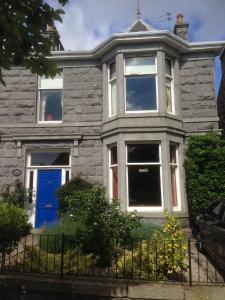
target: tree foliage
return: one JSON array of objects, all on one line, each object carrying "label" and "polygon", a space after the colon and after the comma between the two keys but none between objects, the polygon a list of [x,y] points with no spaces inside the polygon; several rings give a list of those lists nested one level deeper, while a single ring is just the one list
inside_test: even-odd
[{"label": "tree foliage", "polygon": [[223,140],[215,133],[211,132],[204,135],[190,137],[188,143],[186,154],[185,168],[186,170],[186,187],[190,216],[193,221],[197,215],[203,212],[209,205],[209,204],[218,199],[225,197],[225,140]]},{"label": "tree foliage", "polygon": [[[0,2],[0,82],[4,84],[2,76],[2,70],[4,69],[8,70],[13,66],[21,66],[31,70],[31,72],[40,75],[54,76],[56,73],[56,67],[55,62],[48,59],[47,57],[51,55],[51,49],[55,42],[54,36],[47,36],[43,34],[46,31],[47,25],[53,26],[56,21],[62,22],[61,15],[65,12],[61,9],[55,9],[43,0],[25,0],[21,1],[9,0],[5,0]],[[62,6],[66,4],[69,0],[54,0]]]}]

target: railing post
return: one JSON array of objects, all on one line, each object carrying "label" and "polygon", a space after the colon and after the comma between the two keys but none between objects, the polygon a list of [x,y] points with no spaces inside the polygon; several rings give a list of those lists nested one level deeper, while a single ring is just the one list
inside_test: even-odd
[{"label": "railing post", "polygon": [[60,272],[60,276],[63,277],[64,273],[64,248],[65,236],[66,235],[62,234],[61,249],[61,259]]},{"label": "railing post", "polygon": [[191,254],[191,242],[189,237],[188,240],[188,253],[189,269],[189,286],[192,286],[192,269]]}]

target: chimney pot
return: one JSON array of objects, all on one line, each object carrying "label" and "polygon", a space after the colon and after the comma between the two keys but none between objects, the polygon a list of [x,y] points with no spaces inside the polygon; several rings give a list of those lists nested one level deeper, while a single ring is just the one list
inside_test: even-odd
[{"label": "chimney pot", "polygon": [[179,25],[183,24],[184,23],[183,20],[184,19],[183,14],[179,14],[178,13],[177,18],[176,24]]}]

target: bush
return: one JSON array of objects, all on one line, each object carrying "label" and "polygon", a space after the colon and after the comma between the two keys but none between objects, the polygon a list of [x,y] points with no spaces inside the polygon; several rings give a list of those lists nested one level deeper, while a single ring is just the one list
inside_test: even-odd
[{"label": "bush", "polygon": [[221,140],[215,133],[211,132],[204,135],[190,137],[188,143],[186,154],[185,166],[186,172],[186,186],[190,217],[194,221],[197,215],[203,213],[208,206],[215,200],[225,197],[225,140]]},{"label": "bush", "polygon": [[24,208],[25,204],[29,201],[29,197],[32,196],[32,191],[28,189],[25,188],[22,183],[18,180],[16,180],[14,185],[8,185],[3,188],[0,194],[3,202],[11,203],[18,207],[23,208]]},{"label": "bush", "polygon": [[159,225],[155,224],[151,222],[141,222],[139,227],[135,228],[131,233],[131,236],[133,240],[146,240],[151,239],[156,232],[159,231],[161,232],[162,231],[162,227]]},{"label": "bush", "polygon": [[68,209],[70,205],[70,197],[76,192],[83,191],[87,191],[93,187],[93,184],[79,177],[75,177],[73,178],[61,187],[59,188],[57,192],[57,196],[59,201],[59,211],[61,215],[68,215]]},{"label": "bush", "polygon": [[16,207],[13,204],[9,203],[0,202],[0,254],[1,252],[3,256],[4,255],[11,252],[15,247],[20,239],[24,236],[26,236],[29,232],[31,227],[28,223],[28,217],[26,213],[23,209]]},{"label": "bush", "polygon": [[44,228],[44,229],[41,234],[40,239],[39,245],[41,250],[46,251],[52,253],[58,253],[61,251],[62,241],[62,235],[66,235],[66,239],[64,245],[64,249],[65,251],[72,250],[80,244],[82,242],[77,238],[81,236],[82,236],[86,229],[84,225],[82,223],[74,221],[74,219],[69,216],[66,217],[60,220],[60,222],[53,227],[49,228]]},{"label": "bush", "polygon": [[129,250],[125,250],[125,254],[118,259],[114,272],[120,277],[151,279],[156,279],[160,280],[165,279],[173,279],[177,277],[179,273],[186,270],[187,266],[185,263],[187,246],[183,235],[179,227],[178,219],[174,216],[172,216],[165,212],[166,221],[162,231],[158,230],[145,241],[141,241],[134,247],[133,251]]},{"label": "bush", "polygon": [[[63,212],[72,217],[74,223],[78,223],[81,230],[75,232],[76,240],[82,244],[82,251],[86,254],[93,253],[94,255],[99,257],[98,262],[99,266],[109,266],[111,263],[113,258],[115,239],[130,239],[132,230],[140,225],[139,219],[135,213],[131,214],[124,214],[115,203],[110,203],[105,194],[105,190],[102,186],[96,185],[95,186],[78,178],[74,178],[70,184],[68,190],[64,187],[63,195],[66,195],[66,199],[60,202],[67,206],[63,210]],[[75,185],[77,181],[79,185]]]}]

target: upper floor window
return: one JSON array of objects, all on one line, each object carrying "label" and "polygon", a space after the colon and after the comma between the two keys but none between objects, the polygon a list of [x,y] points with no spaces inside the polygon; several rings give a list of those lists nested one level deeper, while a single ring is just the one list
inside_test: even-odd
[{"label": "upper floor window", "polygon": [[109,103],[109,116],[113,116],[117,114],[117,94],[116,77],[116,63],[114,62],[109,65]]},{"label": "upper floor window", "polygon": [[166,92],[167,108],[167,112],[172,113],[176,112],[175,111],[173,98],[173,74],[172,61],[168,59],[166,59],[165,62],[165,68],[166,86]]},{"label": "upper floor window", "polygon": [[39,101],[38,106],[38,121],[41,122],[61,122],[62,120],[62,96],[63,82],[63,78],[62,71],[59,75],[58,73],[54,78],[39,77],[39,87],[38,85],[39,90],[38,101]]},{"label": "upper floor window", "polygon": [[157,106],[156,77],[157,73],[156,68],[156,57],[129,57],[125,59],[125,73],[126,95],[126,112],[144,112],[153,111],[157,110]]}]

